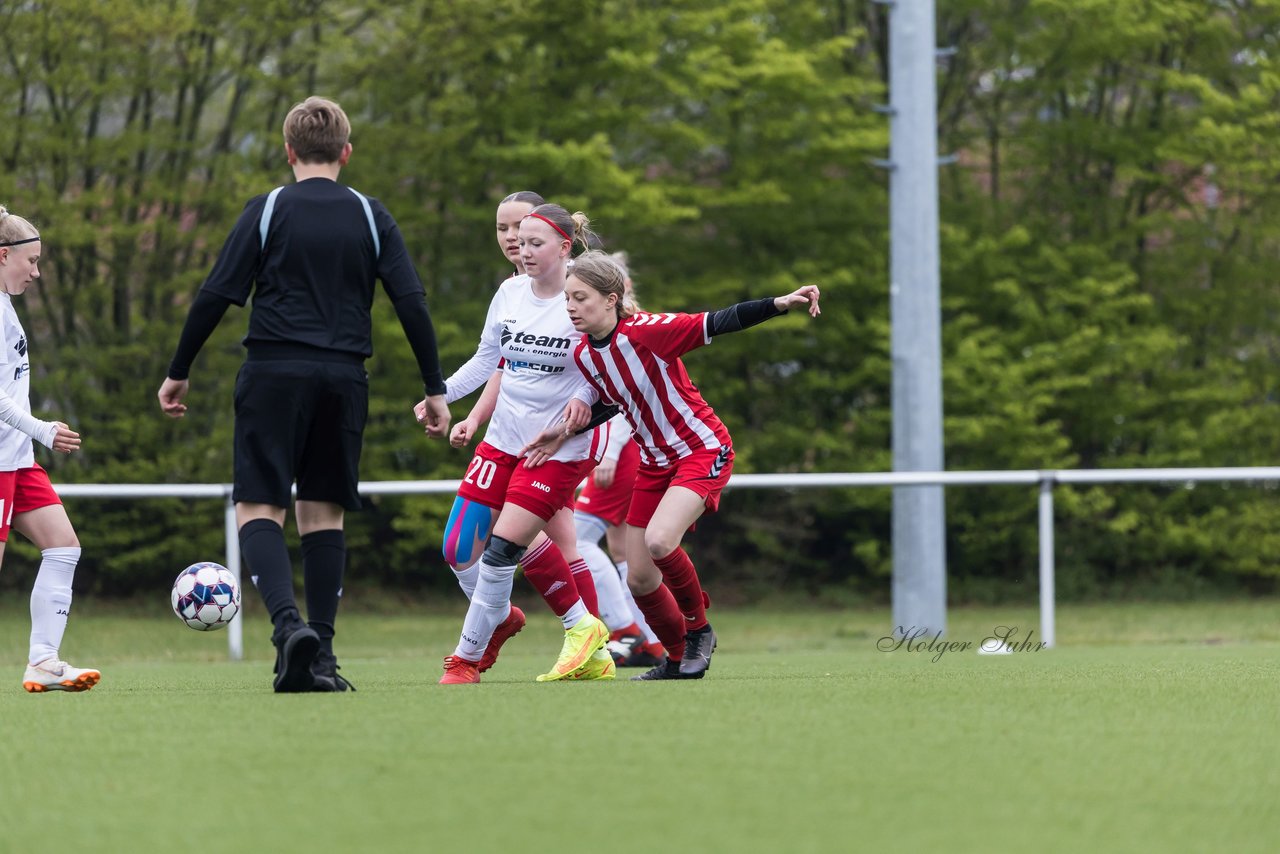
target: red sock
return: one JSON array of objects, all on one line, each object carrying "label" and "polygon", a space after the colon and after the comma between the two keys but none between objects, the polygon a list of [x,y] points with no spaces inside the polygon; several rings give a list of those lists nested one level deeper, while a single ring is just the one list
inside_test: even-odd
[{"label": "red sock", "polygon": [[685,620],[671,592],[664,584],[660,584],[654,591],[648,594],[634,596],[637,605],[643,614],[651,629],[665,648],[669,657],[677,661],[682,658],[684,650]]},{"label": "red sock", "polygon": [[584,559],[580,558],[569,565],[577,590],[587,609],[591,614],[599,618],[598,596],[592,575],[589,567]]},{"label": "red sock", "polygon": [[674,551],[664,557],[654,561],[662,573],[664,582],[670,589],[684,617],[686,631],[699,629],[708,625],[705,613],[706,601],[694,565],[683,548],[677,547]]},{"label": "red sock", "polygon": [[556,615],[563,617],[580,598],[572,573],[559,548],[548,538],[541,546],[528,550],[520,562],[525,575]]}]

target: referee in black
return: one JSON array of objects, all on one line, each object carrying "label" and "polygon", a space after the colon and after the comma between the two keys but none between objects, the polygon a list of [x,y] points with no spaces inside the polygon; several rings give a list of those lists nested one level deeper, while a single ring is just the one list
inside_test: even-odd
[{"label": "referee in black", "polygon": [[[339,673],[332,643],[345,563],[344,510],[359,510],[358,469],[368,405],[368,379],[363,362],[372,354],[370,310],[378,278],[389,296],[418,362],[429,407],[424,422],[428,436],[446,437],[450,421],[433,328],[423,290],[395,221],[381,204],[336,181],[352,152],[349,120],[337,103],[313,96],[291,108],[284,122],[285,151],[297,183],[251,199],[230,233],[210,273],[194,299],[167,375],[157,395],[163,412],[176,419],[184,416],[190,365],[230,305],[253,301],[245,344],[247,356],[235,384],[234,492],[241,551],[274,624],[272,639],[277,651],[274,691],[281,693],[355,690]],[[292,486],[297,482],[296,523],[301,536],[307,621],[301,619],[294,591],[292,566],[283,532]]]}]

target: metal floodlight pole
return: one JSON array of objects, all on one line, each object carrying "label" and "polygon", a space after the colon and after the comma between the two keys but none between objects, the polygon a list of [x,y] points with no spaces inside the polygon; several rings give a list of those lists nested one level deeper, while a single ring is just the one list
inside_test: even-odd
[{"label": "metal floodlight pole", "polygon": [[[899,0],[889,3],[890,175],[890,305],[892,372],[892,446],[894,471],[943,471],[938,214],[935,7],[933,0]],[[946,632],[946,605],[944,493],[941,485],[894,487],[892,515],[893,580],[892,589],[894,631]]]}]

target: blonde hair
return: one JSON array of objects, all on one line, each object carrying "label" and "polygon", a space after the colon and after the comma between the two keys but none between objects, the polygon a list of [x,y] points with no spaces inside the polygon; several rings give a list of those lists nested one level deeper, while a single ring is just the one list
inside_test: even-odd
[{"label": "blonde hair", "polygon": [[283,125],[284,139],[303,164],[336,163],[349,140],[351,128],[348,118],[342,108],[335,102],[315,95],[291,107]]},{"label": "blonde hair", "polygon": [[608,254],[599,250],[589,250],[576,258],[570,274],[605,297],[613,294],[618,299],[615,309],[620,320],[631,316],[637,313],[638,307],[633,300],[627,300],[625,292],[626,271]]},{"label": "blonde hair", "polygon": [[39,233],[29,221],[20,216],[13,214],[4,206],[0,204],[0,245],[12,244],[17,242],[39,237]]},{"label": "blonde hair", "polygon": [[592,239],[598,239],[590,227],[590,220],[585,213],[580,211],[569,214],[567,210],[558,204],[547,203],[536,206],[525,218],[532,217],[543,221],[550,225],[565,239],[570,241],[571,255],[575,244],[580,245],[583,251],[588,250]]},{"label": "blonde hair", "polygon": [[[629,270],[629,257],[625,251],[615,251],[608,256],[622,271],[624,279],[624,291],[622,302],[627,309],[625,316],[633,315],[641,310],[634,293],[635,286],[631,278]],[[625,287],[630,281],[630,288]]]}]

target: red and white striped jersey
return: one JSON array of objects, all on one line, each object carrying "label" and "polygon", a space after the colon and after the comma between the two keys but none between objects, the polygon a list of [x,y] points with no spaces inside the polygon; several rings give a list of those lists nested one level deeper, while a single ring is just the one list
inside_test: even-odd
[{"label": "red and white striped jersey", "polygon": [[596,347],[584,337],[573,353],[576,364],[604,402],[618,404],[631,425],[635,441],[640,446],[642,463],[666,467],[698,450],[731,446],[730,433],[691,381],[679,356],[710,342],[707,314],[659,313],[639,313],[620,322],[608,342]]}]

